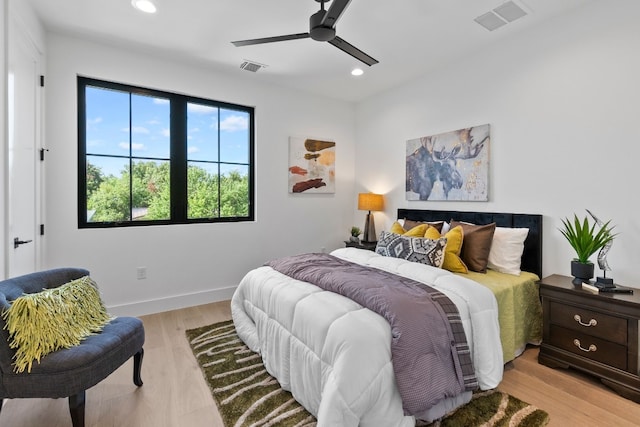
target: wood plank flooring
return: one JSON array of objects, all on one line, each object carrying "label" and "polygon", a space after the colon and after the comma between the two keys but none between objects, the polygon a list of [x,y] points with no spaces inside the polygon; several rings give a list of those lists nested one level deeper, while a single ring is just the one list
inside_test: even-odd
[{"label": "wood plank flooring", "polygon": [[[184,334],[184,330],[232,318],[228,301],[140,317],[144,322],[146,335],[145,354],[142,370],[143,387],[137,388],[132,381],[132,361],[128,362],[102,382],[86,392],[86,425],[98,427],[183,427],[224,427],[212,397],[192,354]],[[573,371],[550,369],[537,363],[538,348],[531,347],[519,358],[507,365],[500,389],[549,412],[551,418],[550,427],[588,426],[640,426],[640,405],[619,396],[592,378]],[[70,427],[71,423],[66,399],[14,399],[5,401],[0,414],[0,426],[23,427]]]}]

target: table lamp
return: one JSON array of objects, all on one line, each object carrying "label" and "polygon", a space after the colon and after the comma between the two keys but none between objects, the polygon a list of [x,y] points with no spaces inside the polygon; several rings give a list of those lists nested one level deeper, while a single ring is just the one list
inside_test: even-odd
[{"label": "table lamp", "polygon": [[377,237],[375,229],[375,222],[371,211],[382,211],[384,206],[384,200],[382,195],[370,193],[359,193],[358,198],[358,209],[368,211],[365,223],[363,239],[364,242],[377,242]]}]

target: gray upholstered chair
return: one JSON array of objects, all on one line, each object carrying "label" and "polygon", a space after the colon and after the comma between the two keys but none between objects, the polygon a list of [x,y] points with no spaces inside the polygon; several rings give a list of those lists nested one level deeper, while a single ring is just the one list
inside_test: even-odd
[{"label": "gray upholstered chair", "polygon": [[[59,350],[42,357],[40,363],[34,362],[30,373],[15,373],[11,362],[16,351],[8,346],[9,333],[5,328],[5,322],[0,316],[0,408],[4,398],[68,398],[73,427],[84,427],[85,390],[100,382],[130,358],[134,356],[133,381],[138,387],[142,385],[140,373],[143,354],[143,346],[145,338],[143,324],[139,319],[131,317],[117,317],[106,325],[101,333],[87,337],[78,346]],[[35,273],[0,281],[0,310],[4,311],[9,308],[11,302],[25,293],[35,293],[47,288],[54,288],[73,280],[89,274],[88,270],[73,268],[61,268]]]}]

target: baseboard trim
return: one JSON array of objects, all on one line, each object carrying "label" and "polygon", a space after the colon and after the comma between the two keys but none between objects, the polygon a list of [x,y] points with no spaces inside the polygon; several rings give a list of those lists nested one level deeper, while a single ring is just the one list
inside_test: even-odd
[{"label": "baseboard trim", "polygon": [[138,316],[157,313],[220,301],[230,300],[236,288],[236,286],[230,287],[168,297],[130,303],[117,305],[107,306],[109,313],[116,316]]}]

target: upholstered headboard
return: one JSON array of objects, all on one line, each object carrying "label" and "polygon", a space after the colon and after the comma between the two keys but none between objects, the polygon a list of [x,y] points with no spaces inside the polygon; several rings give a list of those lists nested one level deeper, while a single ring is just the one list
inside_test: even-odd
[{"label": "upholstered headboard", "polygon": [[495,222],[497,226],[501,227],[518,228],[528,228],[529,232],[524,244],[524,250],[521,262],[521,270],[528,271],[536,274],[542,279],[542,215],[536,214],[503,213],[481,212],[474,212],[443,210],[428,210],[408,209],[400,208],[397,212],[397,219],[409,219],[417,221],[448,221],[453,220],[472,223],[480,225],[489,224]]}]

